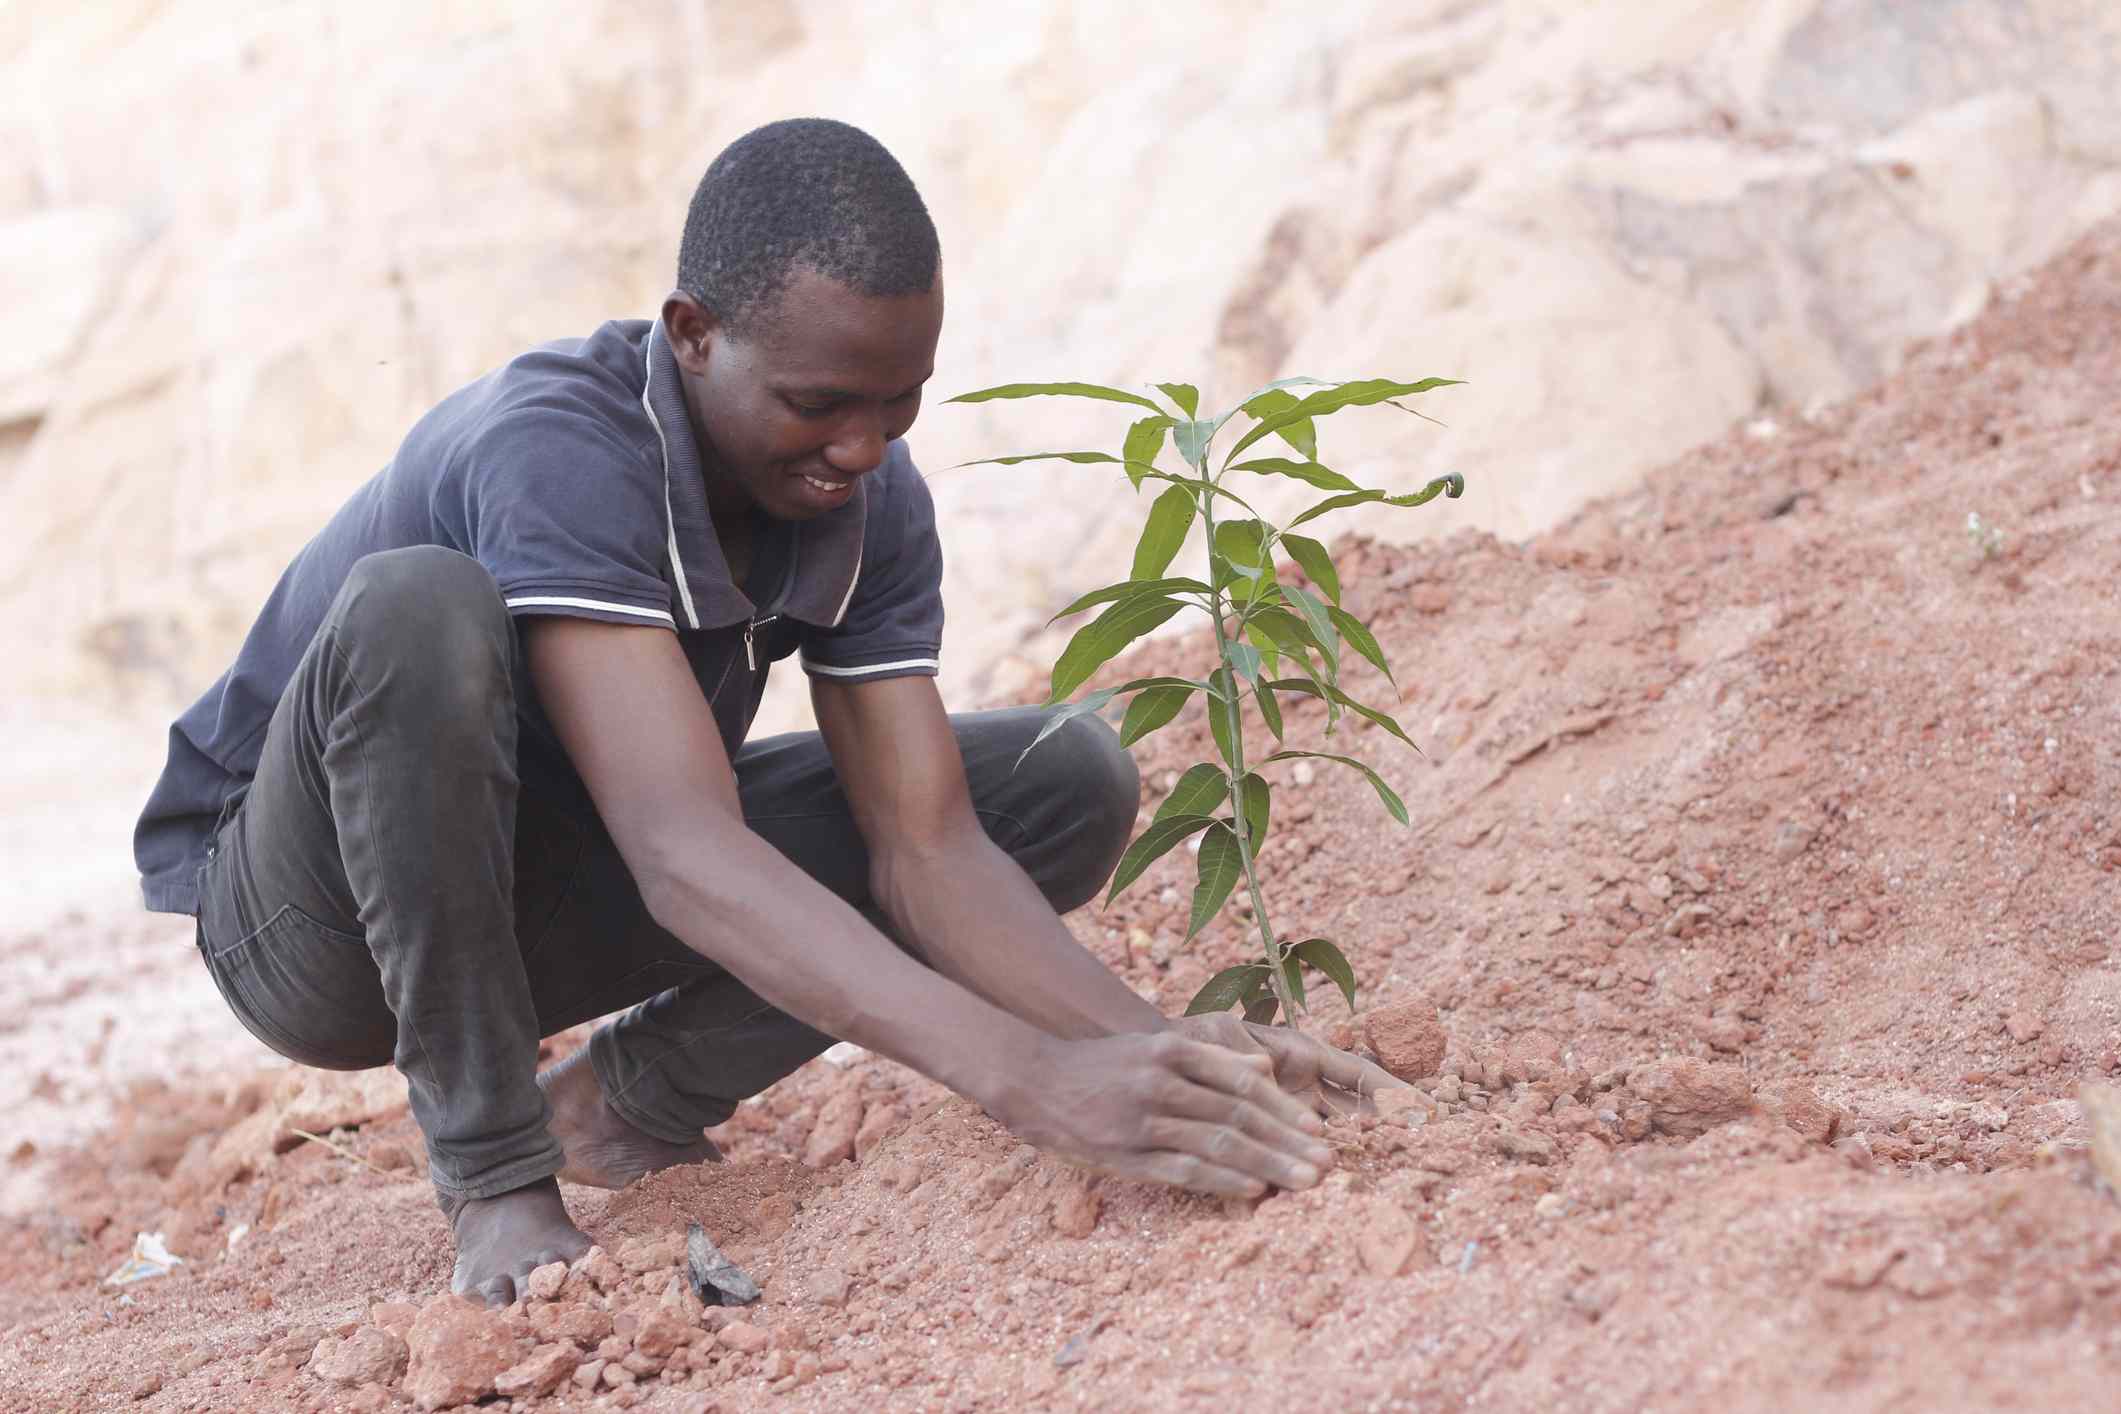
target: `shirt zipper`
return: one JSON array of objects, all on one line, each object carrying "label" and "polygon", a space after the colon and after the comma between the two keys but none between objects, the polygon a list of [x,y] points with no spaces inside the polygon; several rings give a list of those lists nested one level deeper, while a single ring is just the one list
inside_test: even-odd
[{"label": "shirt zipper", "polygon": [[765,617],[748,620],[744,632],[744,640],[747,668],[755,673],[757,669],[754,644],[754,634],[756,630],[776,621],[780,617],[777,613]]}]

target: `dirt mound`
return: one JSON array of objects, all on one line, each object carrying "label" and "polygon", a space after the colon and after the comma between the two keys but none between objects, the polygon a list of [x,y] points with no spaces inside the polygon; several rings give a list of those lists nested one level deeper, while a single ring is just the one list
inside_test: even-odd
[{"label": "dirt mound", "polygon": [[[1375,1005],[1427,999],[1449,1040],[1413,1102],[1335,1126],[1340,1167],[1318,1191],[1232,1206],[1080,1175],[1024,1149],[972,1107],[872,1056],[811,1066],[723,1127],[727,1165],[666,1172],[620,1195],[572,1195],[605,1251],[498,1318],[433,1305],[449,1256],[403,1111],[312,1115],[338,1128],[285,1148],[290,1091],[155,1097],[113,1142],[69,1157],[58,1201],[7,1225],[12,1268],[0,1298],[0,1403],[9,1408],[384,1409],[504,1388],[513,1409],[778,1407],[1335,1407],[1675,1409],[2102,1407],[2121,1375],[2121,1207],[2091,1174],[2076,1086],[2121,1068],[2121,431],[2121,230],[2107,228],[1877,391],[1808,421],[1759,421],[1524,548],[1469,534],[1416,549],[1344,544],[1342,578],[1390,651],[1426,762],[1357,726],[1343,740],[1403,784],[1415,827],[1391,826],[1362,782],[1323,771],[1283,791],[1265,861],[1279,918],[1341,941]],[[1186,859],[1176,856],[1077,933],[1142,991],[1173,1007],[1248,947],[1237,918],[1181,950]],[[764,1286],[764,1301],[736,1313],[699,1308],[677,1271],[694,1220]],[[1202,724],[1182,721],[1145,752],[1146,810],[1207,744]],[[142,1230],[163,1230],[185,1265],[124,1289],[99,1284]],[[1364,1018],[1323,994],[1311,1024],[1360,1043]],[[1146,648],[1129,674],[1195,661],[1178,642]],[[208,1162],[250,1125],[244,1164]],[[1968,513],[2003,532],[1997,547],[1967,534]]]}]

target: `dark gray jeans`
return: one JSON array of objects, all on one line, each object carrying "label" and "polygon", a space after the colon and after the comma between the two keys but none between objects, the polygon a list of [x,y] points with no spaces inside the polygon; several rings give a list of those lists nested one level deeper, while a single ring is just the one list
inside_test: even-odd
[{"label": "dark gray jeans", "polygon": [[[832,1039],[775,1008],[653,922],[620,856],[571,775],[518,743],[520,664],[513,625],[490,575],[472,558],[422,546],[367,557],[356,565],[276,708],[253,786],[219,832],[201,876],[200,949],[221,993],[244,1025],[274,1051],[306,1065],[349,1070],[395,1063],[409,1080],[412,1109],[427,1138],[433,1183],[445,1199],[490,1197],[555,1173],[563,1164],[534,1075],[538,1037],[628,1007],[590,1040],[590,1062],[607,1103],[647,1134],[684,1143],[829,1045]],[[1061,912],[1087,902],[1111,872],[1134,821],[1139,780],[1109,726],[1080,716],[1015,766],[1042,719],[1034,708],[953,717],[979,819]],[[747,744],[734,761],[746,823],[809,875],[883,925],[867,889],[867,854],[820,736],[803,732]]]}]

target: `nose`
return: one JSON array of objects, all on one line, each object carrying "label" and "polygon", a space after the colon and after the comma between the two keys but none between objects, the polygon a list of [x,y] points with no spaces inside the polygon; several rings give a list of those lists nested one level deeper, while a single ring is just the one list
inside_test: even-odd
[{"label": "nose", "polygon": [[839,425],[823,453],[825,461],[836,470],[851,476],[858,476],[872,470],[882,461],[887,440],[880,408],[871,407],[854,412]]}]

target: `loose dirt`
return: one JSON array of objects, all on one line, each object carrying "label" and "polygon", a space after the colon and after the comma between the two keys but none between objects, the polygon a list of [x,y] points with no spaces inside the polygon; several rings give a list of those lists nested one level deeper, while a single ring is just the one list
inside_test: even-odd
[{"label": "loose dirt", "polygon": [[[1393,826],[1363,781],[1328,768],[1284,774],[1265,860],[1277,926],[1334,936],[1353,960],[1382,1045],[1426,1070],[1439,1023],[1444,1053],[1411,1102],[1336,1123],[1340,1165],[1319,1190],[1234,1206],[1077,1174],[1020,1146],[973,1107],[873,1056],[810,1065],[715,1134],[729,1160],[570,1200],[602,1249],[516,1311],[488,1318],[439,1303],[450,1254],[392,1078],[237,1072],[139,1089],[97,1140],[0,1156],[35,1177],[35,1199],[1,1222],[0,1405],[13,1410],[386,1410],[492,1388],[509,1410],[777,1408],[2108,1409],[2121,1382],[2121,1205],[2096,1176],[2077,1087],[2121,1072],[2121,319],[2121,228],[2107,227],[1869,394],[1810,418],[1764,416],[1526,547],[1468,535],[1426,547],[1340,546],[1346,594],[1387,645],[1422,758],[1358,723],[1337,739],[1403,785],[1414,827]],[[1249,946],[1237,915],[1181,949],[1187,859],[1172,856],[1113,908],[1075,916],[1077,935],[1140,990],[1173,1008]],[[679,1276],[685,1227],[697,1220],[765,1289],[756,1307],[702,1309]],[[1185,719],[1144,748],[1145,812],[1208,744],[1200,722]],[[101,1284],[143,1230],[161,1231],[185,1265],[125,1289]],[[1312,1028],[1363,1045],[1366,1018],[1314,989]],[[5,943],[11,958],[82,947],[89,923]],[[1136,654],[1129,675],[1198,662],[1199,644],[1178,640]],[[1989,555],[1965,531],[1970,511],[2004,535]],[[1296,705],[1289,732],[1310,739],[1319,716]]]}]

